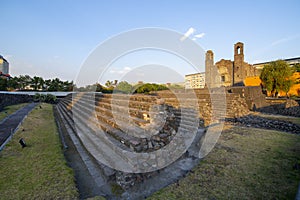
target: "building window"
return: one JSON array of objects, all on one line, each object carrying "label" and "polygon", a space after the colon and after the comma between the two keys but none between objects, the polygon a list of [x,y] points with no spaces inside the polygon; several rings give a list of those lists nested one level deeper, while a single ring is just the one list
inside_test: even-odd
[{"label": "building window", "polygon": [[224,82],[225,82],[225,76],[223,74],[221,77],[221,81]]},{"label": "building window", "polygon": [[237,54],[240,54],[241,52],[241,51],[240,47],[237,47]]}]

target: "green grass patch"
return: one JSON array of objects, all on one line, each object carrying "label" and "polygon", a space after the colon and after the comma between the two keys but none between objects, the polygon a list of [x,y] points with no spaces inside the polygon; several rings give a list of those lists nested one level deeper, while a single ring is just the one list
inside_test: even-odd
[{"label": "green grass patch", "polygon": [[29,103],[22,103],[20,104],[13,105],[5,107],[4,108],[4,109],[0,111],[0,121],[4,119],[7,116],[15,112],[19,109],[27,105]]},{"label": "green grass patch", "polygon": [[300,136],[276,131],[250,128],[228,126],[221,136],[216,146],[187,177],[179,181],[179,184],[173,184],[159,191],[148,199],[294,199],[296,195],[300,178],[300,170],[294,167],[300,160]]},{"label": "green grass patch", "polygon": [[[61,147],[60,141],[53,114],[52,105],[48,104],[42,104],[42,109],[36,107],[27,117],[18,131],[0,154],[0,199],[78,199],[78,194],[75,183],[74,176],[72,169],[67,166]],[[28,146],[22,149],[20,144],[18,142],[20,138],[23,138]]]}]

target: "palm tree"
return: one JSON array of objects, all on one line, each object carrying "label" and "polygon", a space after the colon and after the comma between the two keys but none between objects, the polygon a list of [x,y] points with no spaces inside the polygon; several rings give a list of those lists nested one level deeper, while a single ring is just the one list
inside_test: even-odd
[{"label": "palm tree", "polygon": [[40,76],[39,84],[40,90],[41,88],[44,92],[45,88],[45,82],[43,78],[41,77]]},{"label": "palm tree", "polygon": [[18,77],[13,77],[9,79],[7,85],[8,83],[8,88],[11,90],[19,89],[20,87]]},{"label": "palm tree", "polygon": [[32,79],[29,75],[25,75],[25,85],[24,89],[28,86],[30,86]]},{"label": "palm tree", "polygon": [[73,81],[69,82],[70,81],[65,81],[61,83],[62,85],[62,91],[72,91],[73,89]]},{"label": "palm tree", "polygon": [[48,79],[44,81],[44,87],[47,92],[51,84],[51,79]]},{"label": "palm tree", "polygon": [[19,90],[21,90],[25,88],[25,76],[21,75],[18,77],[18,80]]},{"label": "palm tree", "polygon": [[36,90],[40,89],[40,79],[42,78],[35,76],[31,79],[31,85],[30,86],[34,89],[32,90],[38,91]]}]

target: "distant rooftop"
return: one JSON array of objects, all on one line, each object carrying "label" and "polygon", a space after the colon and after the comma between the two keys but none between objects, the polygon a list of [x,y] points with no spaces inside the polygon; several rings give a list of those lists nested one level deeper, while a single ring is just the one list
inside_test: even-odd
[{"label": "distant rooftop", "polygon": [[[300,57],[295,57],[296,58],[281,59],[283,60],[290,64],[293,64],[300,63]],[[264,62],[252,64],[255,66],[256,65],[260,65],[267,64],[273,61],[267,61],[269,62]]]},{"label": "distant rooftop", "polygon": [[189,76],[199,75],[200,74],[205,75],[205,72],[201,72],[197,73],[189,74],[185,75],[186,77]]},{"label": "distant rooftop", "polygon": [[2,59],[6,62],[9,62],[1,55],[0,54],[0,59]]}]

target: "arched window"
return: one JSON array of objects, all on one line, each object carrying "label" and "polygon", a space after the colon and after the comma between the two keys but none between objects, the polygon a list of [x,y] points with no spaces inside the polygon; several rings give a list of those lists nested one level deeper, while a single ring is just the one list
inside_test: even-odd
[{"label": "arched window", "polygon": [[237,50],[237,54],[240,54],[241,53],[241,49],[238,45]]}]

